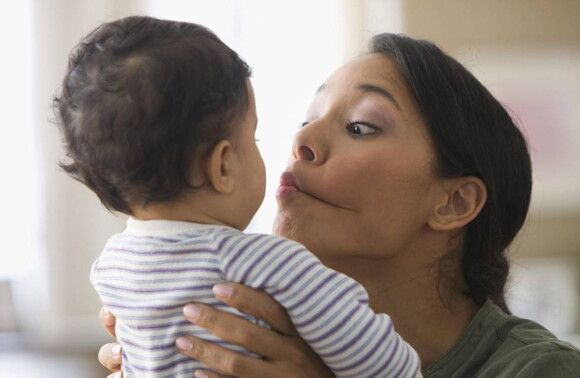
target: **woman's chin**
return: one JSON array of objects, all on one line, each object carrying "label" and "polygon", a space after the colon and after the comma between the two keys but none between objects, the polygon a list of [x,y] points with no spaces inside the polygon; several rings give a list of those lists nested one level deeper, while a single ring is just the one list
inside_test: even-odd
[{"label": "woman's chin", "polygon": [[294,217],[289,216],[288,211],[281,209],[279,205],[278,210],[274,219],[272,231],[273,234],[279,236],[294,240],[293,236],[295,229],[293,225],[292,218]]}]

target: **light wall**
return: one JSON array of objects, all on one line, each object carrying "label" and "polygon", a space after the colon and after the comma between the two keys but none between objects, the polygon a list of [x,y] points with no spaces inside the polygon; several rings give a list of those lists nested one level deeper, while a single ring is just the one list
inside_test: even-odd
[{"label": "light wall", "polygon": [[580,24],[578,20],[580,9],[580,2],[573,0],[516,0],[504,1],[500,0],[478,1],[448,0],[435,1],[425,0],[404,0],[404,31],[414,37],[430,39],[439,44],[452,54],[461,53],[465,50],[474,50],[487,46],[506,46],[511,48],[528,45],[545,46],[554,45],[568,45],[580,47]]}]

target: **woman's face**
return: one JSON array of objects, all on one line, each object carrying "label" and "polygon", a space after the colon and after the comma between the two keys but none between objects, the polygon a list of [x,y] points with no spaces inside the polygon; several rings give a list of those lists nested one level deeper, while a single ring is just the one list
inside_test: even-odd
[{"label": "woman's face", "polygon": [[421,235],[427,231],[426,220],[432,210],[439,182],[433,172],[434,152],[426,127],[408,89],[397,71],[396,65],[388,57],[378,54],[369,54],[354,60],[338,69],[318,90],[305,118],[303,126],[296,134],[287,170],[282,176],[277,198],[279,207],[274,226],[275,233],[301,242],[320,257],[355,255],[362,257],[383,258],[415,248],[421,243]]}]

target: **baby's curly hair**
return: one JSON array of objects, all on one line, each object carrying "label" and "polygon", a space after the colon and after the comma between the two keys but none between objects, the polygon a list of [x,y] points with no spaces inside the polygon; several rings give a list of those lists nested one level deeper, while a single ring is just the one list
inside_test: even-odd
[{"label": "baby's curly hair", "polygon": [[94,191],[106,208],[131,215],[131,205],[170,201],[178,197],[184,190],[195,189],[190,183],[194,157],[200,156],[215,143],[234,134],[236,121],[246,113],[249,102],[246,81],[252,73],[247,64],[212,32],[203,26],[190,23],[160,20],[155,18],[134,16],[103,24],[83,39],[70,55],[61,93],[54,98],[53,105],[69,161],[59,163],[68,174]]}]

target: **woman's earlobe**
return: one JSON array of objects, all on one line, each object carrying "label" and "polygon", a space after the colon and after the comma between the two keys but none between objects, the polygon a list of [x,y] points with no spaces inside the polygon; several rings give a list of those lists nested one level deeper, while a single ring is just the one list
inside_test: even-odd
[{"label": "woman's earlobe", "polygon": [[448,231],[461,228],[465,226],[478,216],[487,199],[487,188],[481,179],[470,176],[453,179],[448,187],[449,189],[445,202],[437,206],[428,221],[429,227],[436,231]]},{"label": "woman's earlobe", "polygon": [[227,140],[220,140],[211,150],[208,156],[205,169],[207,178],[213,190],[224,194],[231,193],[234,188],[234,181],[232,171],[233,148],[231,142]]}]

